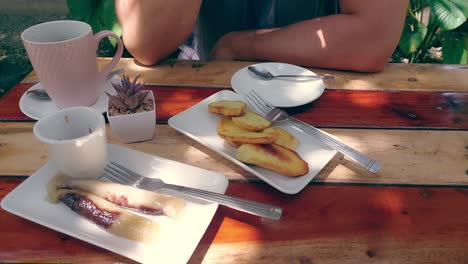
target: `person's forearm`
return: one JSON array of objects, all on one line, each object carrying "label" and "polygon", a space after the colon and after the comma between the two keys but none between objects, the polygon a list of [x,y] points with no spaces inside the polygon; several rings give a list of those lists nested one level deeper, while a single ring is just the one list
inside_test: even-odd
[{"label": "person's forearm", "polygon": [[201,4],[201,0],[192,0],[188,1],[184,0],[115,0],[116,13],[122,28],[122,36],[124,44],[129,51],[137,60],[143,64],[148,65],[154,64],[161,59],[173,52],[179,45],[183,43],[192,31]]},{"label": "person's forearm", "polygon": [[398,42],[405,13],[399,12],[400,19],[388,26],[384,17],[377,23],[371,21],[376,18],[368,19],[357,14],[339,14],[306,21],[275,30],[263,30],[239,32],[234,32],[227,34],[235,59],[280,61],[300,65],[359,71],[377,71],[382,69],[394,50]]},{"label": "person's forearm", "polygon": [[306,21],[272,31],[263,32],[265,31],[235,32],[231,34],[233,51],[235,59],[250,60],[262,60],[286,62],[299,65],[351,70],[360,70],[367,71],[372,65],[359,65],[360,62],[368,61],[364,56],[371,56],[378,51],[372,50],[380,48],[374,45],[365,45],[373,43],[372,37],[364,33],[360,34],[360,28],[359,23],[353,21],[353,17],[346,15],[337,15],[328,17]]}]

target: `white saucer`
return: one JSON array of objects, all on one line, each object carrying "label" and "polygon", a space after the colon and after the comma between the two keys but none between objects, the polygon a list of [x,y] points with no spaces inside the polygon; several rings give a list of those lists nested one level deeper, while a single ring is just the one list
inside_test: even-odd
[{"label": "white saucer", "polygon": [[[282,79],[263,80],[257,77],[247,69],[246,66],[235,73],[231,79],[231,86],[237,93],[242,94],[247,93],[253,89],[269,102],[278,107],[293,107],[303,105],[312,102],[321,96],[325,88],[325,86],[322,80],[304,80]],[[315,73],[307,69],[294,65],[283,63],[276,63],[271,62],[255,64],[253,65],[267,70],[274,75],[286,74],[303,75],[316,75]]]},{"label": "white saucer", "polygon": [[[48,115],[61,110],[50,100],[36,99],[29,96],[25,92],[22,96],[19,102],[19,106],[22,112],[27,116],[33,119],[38,120]],[[102,113],[106,112],[107,108],[107,95],[103,92],[99,97],[96,103],[90,107]],[[116,94],[110,82],[115,82],[119,80],[119,77],[115,76],[110,80],[105,83],[104,91],[105,91],[111,94]],[[43,89],[41,83],[37,83],[27,90]]]}]

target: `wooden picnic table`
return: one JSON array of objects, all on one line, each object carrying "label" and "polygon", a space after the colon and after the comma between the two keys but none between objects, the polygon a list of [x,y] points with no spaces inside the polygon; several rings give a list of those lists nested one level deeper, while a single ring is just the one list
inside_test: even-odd
[{"label": "wooden picnic table", "polygon": [[[128,75],[142,74],[142,78],[155,93],[157,113],[156,135],[153,140],[130,144],[120,143],[108,125],[108,141],[112,143],[224,174],[230,181],[226,194],[281,206],[285,212],[279,221],[266,220],[224,207],[219,207],[214,218],[190,259],[192,263],[355,263],[468,263],[468,67],[464,65],[390,64],[380,73],[368,74],[318,69],[312,69],[315,73],[336,75],[336,79],[325,83],[327,88],[323,95],[313,103],[286,110],[297,118],[320,128],[381,163],[382,169],[376,174],[371,174],[338,153],[312,182],[298,194],[290,195],[282,193],[205,147],[167,125],[167,119],[222,90],[230,89],[230,78],[236,71],[252,62],[209,62],[169,61],[153,67],[142,67],[130,59],[122,59],[117,67],[124,67]],[[134,263],[129,259],[29,221],[0,209],[0,262],[97,263]],[[18,103],[23,92],[39,81],[33,72],[0,99],[0,200],[48,161],[46,146],[38,141],[32,134],[33,121],[21,113]],[[99,59],[99,65],[103,65],[108,59]]]}]

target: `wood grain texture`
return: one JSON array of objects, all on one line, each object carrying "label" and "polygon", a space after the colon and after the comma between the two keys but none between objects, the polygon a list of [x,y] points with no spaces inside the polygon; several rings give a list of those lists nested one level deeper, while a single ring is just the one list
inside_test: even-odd
[{"label": "wood grain texture", "polygon": [[[358,165],[340,155],[335,156],[313,181],[317,182],[374,183],[397,184],[410,184],[461,185],[468,186],[468,136],[466,131],[432,131],[418,130],[414,131],[400,130],[360,129],[325,129],[325,131],[339,138],[346,144],[379,161],[383,167],[378,174],[372,174],[366,171]],[[144,152],[163,157],[224,174],[232,180],[259,180],[253,176],[208,148],[183,135],[167,125],[157,125],[154,139],[148,141],[124,145],[112,133],[110,126],[108,126],[108,142],[121,145]],[[0,123],[0,175],[30,175],[48,161],[46,146],[38,141],[32,134],[32,123],[13,123]],[[21,160],[21,167],[17,164]]]},{"label": "wood grain texture", "polygon": [[[467,91],[468,75],[468,67],[463,65],[417,64],[387,64],[382,72],[373,74],[338,71],[323,69],[310,69],[318,74],[329,74],[337,76],[335,80],[325,82],[327,87],[333,89],[374,90],[397,90],[420,91],[447,91],[460,92]],[[167,61],[152,67],[147,67],[139,65],[132,59],[127,58],[120,61],[116,68],[125,68],[127,75],[134,76],[141,73],[142,79],[149,84],[159,85],[182,86],[217,87],[231,88],[230,80],[233,74],[240,69],[256,62],[224,61],[215,62],[197,61]],[[34,83],[38,82],[37,76],[32,72],[22,81],[26,83]],[[106,58],[99,58],[98,65],[102,68],[110,59]]]},{"label": "wood grain texture", "polygon": [[[391,128],[407,128],[468,129],[468,93],[417,92],[397,91],[392,92],[380,91],[364,91],[326,90],[322,96],[314,102],[300,107],[286,109],[290,114],[307,123],[325,127],[368,127]],[[155,93],[157,118],[157,123],[166,123],[169,118],[189,108],[213,94],[224,89],[210,88],[201,89],[186,87],[147,86]],[[33,84],[19,84],[0,99],[0,120],[31,120],[19,110],[18,102],[23,94]]]},{"label": "wood grain texture", "polygon": [[[467,189],[374,187],[354,186],[309,186],[301,193],[295,196],[282,194],[263,184],[230,183],[226,194],[274,204],[283,208],[285,215],[278,221],[262,219],[224,207],[220,207],[202,239],[190,259],[190,263],[384,263],[468,263],[468,213],[466,202],[468,195]],[[2,209],[0,213],[2,241],[0,239],[0,262],[19,261],[19,262],[132,263],[132,261],[102,249],[10,214]],[[7,179],[0,179],[0,200],[23,180]]]},{"label": "wood grain texture", "polygon": [[11,89],[0,98],[0,120],[33,120],[23,114],[19,106],[19,102],[22,96],[33,84],[24,84],[20,83]]},{"label": "wood grain texture", "polygon": [[[203,100],[207,97],[222,90],[222,88],[207,88],[205,89],[181,87],[174,87],[148,86],[147,88],[154,91],[156,101],[157,123],[166,123],[169,118],[178,113]],[[13,88],[2,97],[0,99],[0,121],[9,121],[24,120],[31,121],[32,119],[23,114],[19,106],[19,101],[25,92],[35,84],[30,83],[20,83]]]},{"label": "wood grain texture", "polygon": [[[293,116],[307,123],[324,127],[367,127],[390,128],[409,128],[468,129],[468,93],[419,92],[397,91],[392,92],[384,91],[359,91],[337,90],[326,90],[318,100],[303,106],[284,109]],[[158,122],[164,123],[171,117],[189,108],[213,94],[220,91],[220,89],[209,88],[205,89],[160,87],[149,86],[156,93]]]}]

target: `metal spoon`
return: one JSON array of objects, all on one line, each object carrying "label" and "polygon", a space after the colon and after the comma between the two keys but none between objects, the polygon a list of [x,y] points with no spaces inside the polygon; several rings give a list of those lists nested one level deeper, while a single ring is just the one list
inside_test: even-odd
[{"label": "metal spoon", "polygon": [[[34,89],[26,92],[27,95],[33,98],[44,100],[50,100],[50,98],[47,93],[44,89]],[[110,79],[116,75],[120,74],[125,72],[126,71],[122,68],[119,68],[109,73],[108,78],[107,76],[106,81]]]},{"label": "metal spoon", "polygon": [[271,80],[274,78],[291,78],[291,77],[295,78],[316,79],[327,80],[331,80],[335,79],[335,76],[329,75],[324,76],[316,75],[274,75],[267,70],[263,69],[264,68],[259,68],[255,66],[250,66],[249,65],[248,70],[261,79],[266,80]]}]

